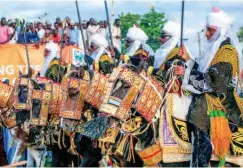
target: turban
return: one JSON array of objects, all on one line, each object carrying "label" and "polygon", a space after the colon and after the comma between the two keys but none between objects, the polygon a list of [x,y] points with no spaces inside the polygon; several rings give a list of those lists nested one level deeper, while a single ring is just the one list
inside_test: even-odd
[{"label": "turban", "polygon": [[131,29],[130,27],[127,33],[127,38],[131,39],[133,41],[140,41],[142,43],[146,43],[146,42],[148,39],[148,37],[142,29],[136,26],[133,26]]},{"label": "turban", "polygon": [[107,47],[109,46],[108,42],[105,38],[105,37],[99,34],[95,34],[91,36],[91,40],[90,41],[96,45],[100,47],[108,48]]}]

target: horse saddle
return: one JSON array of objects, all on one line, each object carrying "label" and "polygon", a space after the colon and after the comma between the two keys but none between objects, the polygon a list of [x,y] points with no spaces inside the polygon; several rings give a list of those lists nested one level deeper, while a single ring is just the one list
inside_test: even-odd
[{"label": "horse saddle", "polygon": [[13,87],[10,85],[4,83],[0,81],[0,108],[4,108],[8,106],[11,106],[12,103],[10,103],[11,99],[11,96],[13,92]]},{"label": "horse saddle", "polygon": [[69,119],[80,120],[81,118],[81,114],[83,109],[84,103],[84,98],[89,88],[90,82],[90,75],[88,71],[84,71],[84,75],[82,79],[78,78],[70,77],[69,75],[71,74],[68,74],[63,78],[61,86],[62,90],[63,97],[62,97],[60,113],[59,116],[63,118]]},{"label": "horse saddle", "polygon": [[51,80],[47,78],[38,77],[37,80],[37,81],[45,83],[50,83],[51,91],[52,94],[50,104],[49,114],[59,115],[61,102],[62,102],[63,94],[62,90],[61,83],[58,83],[54,82]]},{"label": "horse saddle", "polygon": [[52,85],[50,81],[49,83],[38,81],[38,84],[39,88],[36,88],[32,90],[31,99],[31,106],[32,104],[30,111],[30,123],[31,125],[40,126],[45,126],[47,125],[49,109],[50,109],[50,104],[52,92]]},{"label": "horse saddle", "polygon": [[106,95],[103,102],[100,107],[100,111],[110,115],[123,121],[124,121],[129,117],[129,113],[132,106],[136,98],[141,91],[144,85],[145,81],[145,80],[136,73],[129,69],[124,67],[119,67],[114,69],[111,75],[108,80],[107,89]]},{"label": "horse saddle", "polygon": [[20,77],[16,79],[14,87],[14,98],[15,102],[14,107],[16,110],[30,110],[31,106],[31,100],[30,100],[33,88],[33,86],[30,78]]},{"label": "horse saddle", "polygon": [[[149,122],[151,122],[153,118],[154,118],[157,111],[158,111],[162,104],[162,99],[164,92],[162,85],[150,76],[149,75],[146,79],[146,81],[144,87],[142,91],[139,95],[138,99],[135,104],[135,109]],[[142,74],[143,73],[139,74],[142,75]]]},{"label": "horse saddle", "polygon": [[88,90],[86,95],[85,96],[85,101],[92,105],[94,107],[98,109],[99,109],[104,99],[107,89],[108,78],[106,76],[95,71],[92,79],[91,84]]}]

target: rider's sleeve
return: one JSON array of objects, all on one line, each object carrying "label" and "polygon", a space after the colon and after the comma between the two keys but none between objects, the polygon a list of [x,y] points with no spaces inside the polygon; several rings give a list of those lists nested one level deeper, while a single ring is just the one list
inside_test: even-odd
[{"label": "rider's sleeve", "polygon": [[198,68],[198,64],[193,60],[189,60],[186,64],[186,68],[182,83],[182,89],[190,92],[196,94],[201,94],[205,92],[209,92],[211,91],[211,87],[208,84],[205,78],[205,74],[197,70]]}]

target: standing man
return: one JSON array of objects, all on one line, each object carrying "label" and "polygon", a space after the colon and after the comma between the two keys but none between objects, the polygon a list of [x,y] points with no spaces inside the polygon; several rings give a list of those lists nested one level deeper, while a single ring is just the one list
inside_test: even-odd
[{"label": "standing man", "polygon": [[120,21],[119,19],[115,19],[115,22],[112,28],[112,37],[114,45],[114,47],[116,47],[120,53],[121,51],[121,32],[120,25]]},{"label": "standing man", "polygon": [[[232,19],[228,14],[217,8],[213,8],[213,11],[207,16],[206,27],[206,40],[207,49],[205,55],[195,61],[191,59],[185,51],[183,51],[183,57],[188,61],[186,70],[183,66],[177,66],[175,69],[175,74],[183,76],[183,88],[190,91],[193,95],[191,106],[188,115],[188,121],[195,127],[193,131],[194,138],[191,164],[191,167],[208,167],[212,152],[220,161],[219,165],[220,167],[224,166],[226,155],[235,148],[230,148],[234,135],[238,133],[238,129],[243,127],[242,110],[242,101],[236,91],[236,81],[239,77],[240,71],[242,68],[242,53],[240,45],[236,35],[231,32],[232,23]],[[240,134],[238,138],[243,138]],[[243,155],[242,151],[239,155]]]},{"label": "standing man", "polygon": [[[95,34],[99,33],[99,28],[101,27],[97,24],[95,24],[95,22],[94,18],[91,18],[89,22],[89,25],[87,29],[88,39],[91,39],[91,36]],[[89,44],[90,46],[90,41],[88,42]]]},{"label": "standing man", "polygon": [[37,30],[39,38],[42,39],[44,37],[45,31],[42,27],[42,23],[40,22],[38,22],[37,26]]},{"label": "standing man", "polygon": [[75,28],[75,26],[74,22],[71,22],[70,25],[71,26],[69,32],[70,41],[71,45],[74,45],[78,47],[79,41],[80,39],[81,41],[80,36],[80,31],[79,30]]},{"label": "standing man", "polygon": [[6,18],[2,17],[4,18],[1,18],[0,33],[0,45],[3,44],[5,44],[9,42],[11,35],[11,31],[9,27],[7,26],[6,22]]},{"label": "standing man", "polygon": [[8,43],[12,44],[16,44],[17,40],[18,40],[17,27],[16,22],[12,20],[10,20],[9,23],[8,22],[11,32],[10,42]]}]

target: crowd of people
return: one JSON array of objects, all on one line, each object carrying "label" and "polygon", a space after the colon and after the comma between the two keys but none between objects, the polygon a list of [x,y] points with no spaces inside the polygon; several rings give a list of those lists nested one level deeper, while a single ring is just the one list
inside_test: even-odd
[{"label": "crowd of people", "polygon": [[[52,22],[46,21],[43,23],[39,21],[37,22],[27,22],[25,27],[22,20],[19,25],[16,23],[16,19],[7,19],[3,17],[1,18],[0,33],[0,44],[6,44],[8,43],[13,44],[17,43],[22,44],[26,43],[29,44],[39,44],[44,45],[52,40],[55,43],[60,44],[62,41],[64,45],[74,45],[80,48],[83,48],[81,32],[80,31],[80,25],[84,31],[84,36],[86,44],[90,44],[90,39],[93,34],[99,34],[103,36],[108,40],[109,38],[108,29],[106,20],[97,22],[93,17],[88,21],[83,21],[81,25],[78,23],[72,21],[70,17],[66,17],[63,22],[58,16],[53,24]],[[117,48],[120,48],[121,33],[120,26],[120,20],[116,19],[114,24],[112,27],[112,36],[114,44]]]}]

